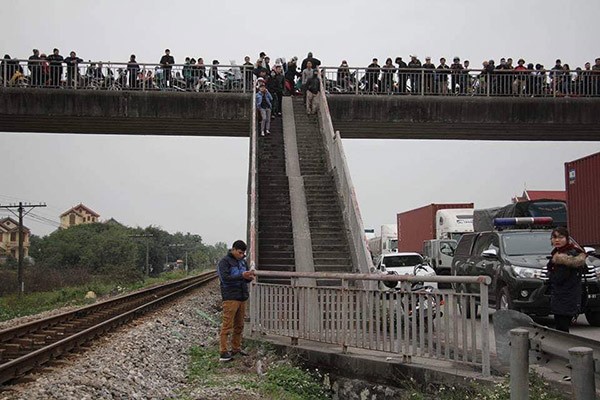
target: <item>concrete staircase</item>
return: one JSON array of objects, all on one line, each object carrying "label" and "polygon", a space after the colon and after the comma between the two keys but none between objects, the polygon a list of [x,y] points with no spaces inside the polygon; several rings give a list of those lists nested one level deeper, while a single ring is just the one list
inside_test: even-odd
[{"label": "concrete staircase", "polygon": [[[258,268],[262,270],[281,271],[295,271],[294,256],[294,246],[291,217],[289,187],[288,179],[286,175],[283,133],[281,118],[277,118],[271,121],[271,134],[258,138]],[[289,283],[289,280],[260,278],[260,282],[277,283]]]},{"label": "concrete staircase", "polygon": [[349,250],[348,241],[342,216],[339,198],[333,176],[328,170],[326,161],[326,152],[317,121],[316,115],[307,115],[301,98],[294,98],[293,103],[300,168],[304,183],[313,253],[315,272],[354,272]]}]

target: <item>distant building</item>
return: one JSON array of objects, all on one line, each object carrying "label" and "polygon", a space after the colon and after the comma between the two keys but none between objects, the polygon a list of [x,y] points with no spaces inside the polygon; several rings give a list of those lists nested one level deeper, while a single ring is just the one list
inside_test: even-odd
[{"label": "distant building", "polygon": [[521,196],[516,195],[512,200],[513,203],[528,201],[542,200],[543,199],[565,201],[566,203],[566,191],[538,190],[524,190]]},{"label": "distant building", "polygon": [[95,212],[81,203],[80,204],[68,210],[60,215],[61,228],[68,228],[76,225],[94,223],[99,222],[100,215]]},{"label": "distant building", "polygon": [[111,218],[103,222],[107,225],[116,226],[125,227],[125,225],[124,225],[115,219],[116,218],[111,217]]},{"label": "distant building", "polygon": [[[0,219],[0,262],[4,262],[9,255],[18,260],[18,249],[19,238],[18,231],[18,222],[9,216],[4,218]],[[24,235],[23,239],[24,257],[28,257],[30,244],[30,230],[24,226],[23,231]]]}]

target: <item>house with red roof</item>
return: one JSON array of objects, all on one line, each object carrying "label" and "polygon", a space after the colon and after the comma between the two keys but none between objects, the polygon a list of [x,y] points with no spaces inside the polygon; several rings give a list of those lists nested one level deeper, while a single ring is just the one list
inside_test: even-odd
[{"label": "house with red roof", "polygon": [[512,200],[513,203],[521,202],[526,201],[532,201],[545,199],[552,200],[566,201],[566,191],[552,190],[524,190],[521,196],[516,195]]},{"label": "house with red roof", "polygon": [[76,225],[94,223],[99,222],[100,215],[88,207],[80,203],[60,215],[61,228],[65,229]]},{"label": "house with red roof", "polygon": [[[18,245],[19,237],[18,221],[10,217],[0,218],[0,262],[4,262],[7,256],[11,256],[18,260]],[[30,231],[28,227],[23,226],[23,241],[24,257],[28,257],[30,244]]]}]

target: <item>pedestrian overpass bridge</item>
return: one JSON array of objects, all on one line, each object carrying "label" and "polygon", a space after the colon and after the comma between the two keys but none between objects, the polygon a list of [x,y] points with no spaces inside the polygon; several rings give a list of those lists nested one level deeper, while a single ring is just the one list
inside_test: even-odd
[{"label": "pedestrian overpass bridge", "polygon": [[[0,131],[91,134],[177,135],[249,137],[248,228],[249,264],[259,270],[259,280],[251,310],[253,331],[288,336],[297,343],[299,337],[327,344],[359,347],[454,363],[478,368],[483,377],[490,374],[487,281],[479,279],[480,295],[442,294],[433,296],[411,292],[409,285],[391,296],[382,296],[371,281],[372,263],[365,239],[363,224],[343,149],[341,138],[414,139],[600,141],[600,100],[593,98],[523,98],[332,95],[320,94],[317,115],[307,115],[300,98],[284,97],[283,116],[272,121],[271,134],[258,137],[254,95],[240,93],[204,93],[101,91],[5,88],[0,90]],[[467,321],[467,314],[476,315],[476,302],[483,305],[481,322]],[[433,300],[440,305],[447,304],[445,316],[436,308],[424,306]],[[442,279],[465,279],[456,277],[438,277]]]},{"label": "pedestrian overpass bridge", "polygon": [[[600,139],[599,97],[534,97],[420,96],[332,94],[327,99],[334,130],[340,131],[342,138],[473,140],[515,140],[594,141]],[[109,134],[176,135],[250,137],[251,95],[242,93],[209,93],[158,91],[115,91],[6,88],[0,88],[0,131],[10,132],[83,133]]]}]

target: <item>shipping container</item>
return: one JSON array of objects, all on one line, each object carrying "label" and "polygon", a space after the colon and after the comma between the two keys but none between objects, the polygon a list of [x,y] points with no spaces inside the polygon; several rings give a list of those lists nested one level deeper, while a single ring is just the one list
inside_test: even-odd
[{"label": "shipping container", "polygon": [[398,242],[398,251],[402,252],[406,251],[417,252],[422,252],[424,241],[436,238],[436,211],[443,209],[474,209],[474,203],[455,203],[437,204],[433,203],[419,208],[397,214]]},{"label": "shipping container", "polygon": [[568,226],[571,234],[577,241],[581,245],[594,247],[600,251],[600,153],[596,153],[580,159],[565,163],[565,185],[567,194]]}]

